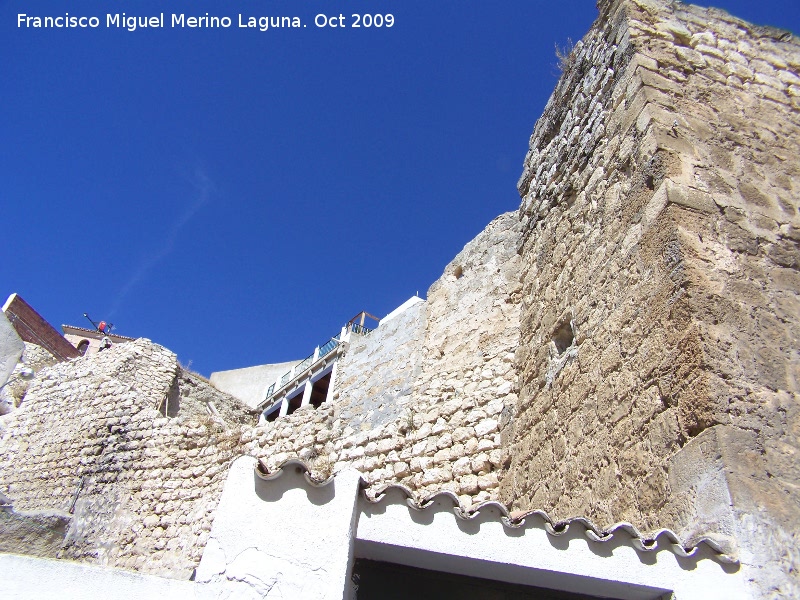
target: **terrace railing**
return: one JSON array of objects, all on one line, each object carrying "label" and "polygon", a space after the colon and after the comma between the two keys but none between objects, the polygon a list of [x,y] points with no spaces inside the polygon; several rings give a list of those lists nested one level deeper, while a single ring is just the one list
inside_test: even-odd
[{"label": "terrace railing", "polygon": [[306,369],[325,357],[338,347],[340,341],[338,337],[333,337],[327,342],[319,347],[313,354],[308,356],[289,371],[282,375],[279,381],[270,385],[265,395],[265,400],[269,400],[273,396],[297,376],[304,372]]},{"label": "terrace railing", "polygon": [[[324,344],[318,347],[313,354],[307,357],[283,375],[267,389],[262,405],[266,403],[271,399],[282,392],[291,382],[304,375],[305,371],[333,352],[346,337],[333,337]],[[350,320],[342,330],[341,335],[345,336],[350,332],[363,336],[369,335],[374,329],[365,326],[365,322],[368,318],[379,324],[380,320],[376,317],[366,312],[362,311]]]}]

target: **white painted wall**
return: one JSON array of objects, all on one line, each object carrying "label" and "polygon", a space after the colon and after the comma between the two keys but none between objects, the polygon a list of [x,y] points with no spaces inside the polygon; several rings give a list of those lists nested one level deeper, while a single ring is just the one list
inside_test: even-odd
[{"label": "white painted wall", "polygon": [[624,532],[608,542],[589,542],[580,524],[573,524],[567,534],[555,537],[547,534],[540,519],[533,517],[519,530],[504,528],[496,509],[483,510],[474,521],[457,520],[451,502],[444,498],[423,511],[415,511],[405,504],[404,495],[395,492],[394,501],[371,505],[361,498],[357,533],[356,556],[417,567],[572,592],[629,599],[652,599],[675,594],[676,600],[730,600],[747,598],[742,575],[738,568],[713,561],[710,549],[699,550],[700,560],[679,558],[667,548],[647,553],[638,553],[625,539]]},{"label": "white painted wall", "polygon": [[332,483],[321,488],[312,487],[293,467],[287,467],[278,479],[265,482],[254,475],[255,458],[242,457],[234,461],[219,504],[208,543],[196,575],[196,581],[218,590],[222,598],[226,590],[244,597],[295,599],[343,600],[347,593],[355,527],[356,500],[360,475],[355,471],[342,472]]},{"label": "white painted wall", "polygon": [[166,600],[193,600],[197,597],[195,584],[189,581],[181,581],[139,574],[119,569],[111,569],[67,561],[54,560],[0,553],[0,597],[4,600],[84,600],[91,599],[114,600],[140,600],[154,598]]},{"label": "white painted wall", "polygon": [[425,301],[421,298],[415,295],[406,301],[401,305],[392,311],[382,319],[380,321],[380,325],[391,320],[402,313],[409,308],[418,304]]},{"label": "white painted wall", "polygon": [[264,394],[271,384],[275,383],[277,378],[283,375],[302,361],[296,360],[287,362],[254,366],[245,368],[225,371],[220,371],[212,373],[209,379],[210,383],[217,389],[232,395],[254,409],[264,398]]}]

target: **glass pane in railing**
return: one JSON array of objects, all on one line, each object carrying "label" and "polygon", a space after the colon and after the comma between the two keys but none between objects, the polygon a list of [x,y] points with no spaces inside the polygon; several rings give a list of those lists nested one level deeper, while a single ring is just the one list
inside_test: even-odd
[{"label": "glass pane in railing", "polygon": [[333,350],[338,344],[338,339],[333,338],[320,347],[319,356],[321,358],[323,357]]}]

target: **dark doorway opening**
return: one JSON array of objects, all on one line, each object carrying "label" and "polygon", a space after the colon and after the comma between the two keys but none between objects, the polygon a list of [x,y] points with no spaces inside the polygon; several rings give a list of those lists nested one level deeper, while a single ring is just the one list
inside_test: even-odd
[{"label": "dark doorway opening", "polygon": [[356,559],[353,569],[353,581],[357,600],[405,600],[411,598],[415,600],[596,600],[598,597],[541,588],[435,571],[395,564],[361,559]]}]

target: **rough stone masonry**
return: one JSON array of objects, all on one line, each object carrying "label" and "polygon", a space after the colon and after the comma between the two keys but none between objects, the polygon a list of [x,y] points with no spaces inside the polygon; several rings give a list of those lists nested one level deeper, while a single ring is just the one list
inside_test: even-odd
[{"label": "rough stone masonry", "polygon": [[756,597],[798,597],[800,506],[798,465],[800,345],[800,218],[798,212],[800,121],[800,44],[785,32],[751,25],[720,11],[660,0],[601,0],[599,17],[588,34],[563,59],[563,74],[533,133],[520,182],[521,210],[498,217],[447,266],[422,301],[351,344],[339,365],[333,401],[256,427],[246,409],[179,368],[173,354],[145,339],[41,370],[0,438],[0,490],[10,502],[3,521],[16,550],[63,556],[186,579],[198,563],[230,459],[246,452],[273,469],[292,456],[306,460],[321,477],[352,465],[364,474],[370,494],[389,483],[401,483],[420,497],[442,490],[455,492],[464,506],[497,499],[516,510],[544,509],[557,519],[584,515],[602,526],[625,520],[644,530],[673,529],[688,543],[699,535],[712,535],[729,554],[738,555]]},{"label": "rough stone masonry", "polygon": [[242,423],[253,421],[252,413],[196,376],[180,368],[173,353],[146,340],[137,340],[98,354],[78,358],[43,369],[27,391],[20,408],[11,415],[0,442],[2,492],[12,504],[0,512],[0,550],[82,560],[188,579],[200,558],[230,461],[236,456]]},{"label": "rough stone masonry", "polygon": [[600,522],[627,520],[650,528],[670,527],[687,537],[710,531],[739,555],[764,596],[798,597],[797,552],[800,515],[797,460],[800,347],[800,246],[798,155],[800,140],[800,45],[787,32],[752,26],[721,11],[676,3],[636,0],[600,3],[601,18],[567,58],[563,76],[533,134],[520,183],[523,263],[521,336],[516,365],[520,380],[520,406],[513,423],[500,497],[517,508],[544,507],[562,516],[585,514]]}]

